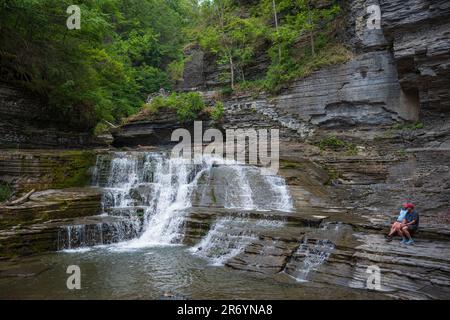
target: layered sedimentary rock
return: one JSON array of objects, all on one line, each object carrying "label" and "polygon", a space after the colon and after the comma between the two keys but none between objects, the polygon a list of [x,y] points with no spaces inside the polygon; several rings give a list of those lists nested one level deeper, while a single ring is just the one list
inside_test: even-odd
[{"label": "layered sedimentary rock", "polygon": [[[161,110],[154,114],[144,115],[131,119],[125,124],[116,129],[112,132],[114,139],[113,146],[118,147],[157,146],[169,145],[179,142],[176,140],[172,142],[172,133],[177,129],[183,128],[188,129],[192,137],[194,136],[194,127],[192,121],[184,123],[180,122],[175,111],[173,110]],[[209,120],[207,115],[201,115],[198,121],[203,121],[202,128],[205,130],[212,125],[212,121]]]},{"label": "layered sedimentary rock", "polygon": [[37,190],[41,190],[57,188],[80,187],[86,186],[90,184],[91,170],[96,161],[96,152],[87,150],[86,151],[44,150],[14,150],[9,149],[0,151],[0,181],[10,184],[17,193],[27,192],[33,189]]},{"label": "layered sedimentary rock", "polygon": [[[416,235],[416,245],[412,247],[400,246],[397,241],[390,243],[385,241],[383,234],[388,228],[392,217],[388,214],[379,214],[365,207],[366,213],[356,214],[354,208],[350,207],[332,205],[333,201],[320,195],[320,190],[311,189],[311,181],[300,180],[295,182],[291,179],[290,190],[297,188],[297,193],[293,196],[297,203],[295,212],[263,212],[211,207],[193,207],[187,216],[184,228],[185,232],[184,242],[193,246],[191,250],[195,255],[209,259],[214,265],[223,265],[228,268],[271,277],[280,281],[288,281],[286,277],[300,281],[310,281],[317,285],[321,284],[362,289],[367,289],[368,268],[379,268],[381,275],[381,286],[378,290],[386,297],[406,299],[432,299],[448,297],[450,291],[448,254],[446,249],[450,234],[443,229],[436,228],[436,224],[430,224],[427,215],[423,215],[423,222],[420,233]],[[300,159],[290,158],[289,162],[284,162],[283,172],[292,177],[295,170],[300,177],[308,166],[310,170],[317,170],[316,177],[323,176],[320,168],[315,169]]]},{"label": "layered sedimentary rock", "polygon": [[391,124],[397,121],[418,120],[418,105],[409,99],[402,91],[397,81],[397,74],[392,58],[388,52],[379,52],[360,55],[345,65],[339,66],[316,72],[306,80],[299,80],[293,84],[287,94],[276,98],[274,102],[280,112],[287,114],[298,115],[301,121],[324,127],[330,127],[341,125],[348,127],[354,125],[376,125]]},{"label": "layered sedimentary rock", "polygon": [[136,236],[136,235],[125,220],[115,217],[89,216],[79,218],[57,219],[27,226],[16,227],[9,229],[0,229],[0,259],[40,254],[41,253],[72,249],[89,246],[109,244],[130,239]]},{"label": "layered sedimentary rock", "polygon": [[44,108],[45,103],[20,89],[1,84],[0,87],[0,148],[73,148],[96,145],[102,145],[101,141],[95,141],[90,133],[86,132],[79,132],[61,129],[66,127],[66,124],[53,118],[49,111]]},{"label": "layered sedimentary rock", "polygon": [[[389,9],[393,12],[401,10],[394,5],[374,0],[353,0],[343,5],[347,18],[347,22],[340,36],[352,49],[354,56],[349,62],[315,71],[309,76],[292,82],[287,89],[274,96],[260,95],[256,98],[254,94],[235,96],[225,100],[228,113],[227,120],[234,126],[244,126],[250,122],[255,126],[268,127],[277,126],[287,130],[287,134],[303,137],[311,135],[315,127],[333,128],[338,127],[383,125],[406,121],[417,121],[419,117],[420,101],[418,85],[409,86],[404,78],[400,58],[411,50],[401,53],[397,42],[393,42],[390,30],[397,29],[395,20],[391,26]],[[183,90],[212,90],[224,85],[210,79],[214,65],[208,56],[202,52],[200,48],[196,47],[189,52],[191,59],[186,62],[184,79],[178,87]],[[379,28],[375,23],[374,27],[370,26],[371,13],[374,5],[383,12]],[[442,41],[435,42],[434,50],[445,56],[449,51],[444,38],[436,34]],[[446,16],[446,6],[438,5],[425,10],[440,11],[431,17],[440,20]],[[215,74],[222,72],[226,66],[215,66]],[[438,58],[436,62],[441,70],[446,70],[446,64],[441,64]],[[440,82],[447,82],[446,78],[435,73]],[[438,28],[446,35],[448,29],[445,25]],[[397,24],[403,23],[401,18],[396,17]],[[265,62],[260,64],[262,70],[267,67]],[[252,116],[248,111],[260,114]],[[402,0],[400,6],[407,7]],[[418,40],[422,45],[426,45],[424,41]],[[412,33],[409,37],[418,37]],[[423,89],[420,96],[424,96]]]},{"label": "layered sedimentary rock", "polygon": [[438,1],[416,0],[402,1],[398,0],[394,1],[381,0],[382,18],[382,24],[385,35],[392,43],[394,56],[398,69],[400,83],[405,90],[418,91],[420,95],[421,104],[425,110],[429,110],[448,113],[450,101],[449,87],[450,75],[450,3],[444,0]]},{"label": "layered sedimentary rock", "polygon": [[[39,191],[33,194],[28,201],[20,205],[10,206],[4,205],[0,206],[0,257],[4,258],[11,256],[33,254],[49,251],[55,251],[58,247],[58,235],[61,227],[66,225],[75,224],[71,219],[96,215],[101,212],[101,191],[96,189],[88,188],[73,188],[75,189],[52,190]],[[78,220],[77,224],[82,224]]]},{"label": "layered sedimentary rock", "polygon": [[17,225],[29,225],[38,222],[43,222],[56,219],[71,218],[89,216],[97,214],[101,211],[101,191],[96,189],[86,188],[68,188],[70,189],[51,190],[39,191],[31,195],[29,201],[19,205],[9,206],[7,204],[0,206],[0,228],[11,227]]}]

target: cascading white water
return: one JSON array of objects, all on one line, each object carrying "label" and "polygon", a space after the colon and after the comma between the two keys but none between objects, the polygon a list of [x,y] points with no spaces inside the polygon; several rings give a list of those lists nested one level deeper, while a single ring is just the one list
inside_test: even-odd
[{"label": "cascading white water", "polygon": [[[276,176],[267,176],[261,175],[260,170],[255,167],[239,165],[240,164],[234,163],[227,163],[226,169],[229,171],[222,175],[218,175],[223,181],[222,187],[226,187],[224,206],[225,208],[239,210],[243,212],[248,211],[268,211],[272,210],[288,212],[293,209],[293,203],[287,187],[283,178]],[[227,217],[219,218],[208,233],[197,245],[190,249],[191,252],[199,256],[210,260],[212,264],[218,266],[223,265],[229,260],[239,255],[249,244],[257,239],[258,231],[278,228],[284,225],[282,221],[270,221],[265,219],[251,220],[245,214],[238,217]]]},{"label": "cascading white water", "polygon": [[283,211],[290,212],[293,208],[293,202],[291,197],[284,179],[280,176],[266,175],[265,178],[272,191],[274,192],[276,201],[272,203],[271,208],[279,211]]},{"label": "cascading white water", "polygon": [[126,244],[127,247],[144,247],[150,245],[164,245],[177,243],[181,240],[180,227],[182,225],[186,211],[191,205],[191,196],[198,179],[206,170],[210,169],[213,163],[212,161],[205,161],[199,166],[192,164],[191,161],[181,158],[164,158],[159,155],[147,155],[149,160],[157,160],[153,177],[154,179],[154,185],[151,205],[146,208],[145,217],[145,223],[143,233],[138,239],[135,239]]},{"label": "cascading white water", "polygon": [[255,235],[249,227],[247,219],[226,217],[218,220],[207,234],[197,245],[190,249],[191,252],[199,256],[209,259],[212,265],[219,266],[224,264],[228,260],[236,256],[244,250],[246,246],[256,239]]},{"label": "cascading white water", "polygon": [[252,195],[252,190],[250,187],[246,172],[244,167],[240,165],[234,165],[230,168],[233,170],[233,174],[228,177],[229,181],[228,186],[233,186],[226,189],[225,208],[238,208],[250,210],[255,208],[255,206]]},{"label": "cascading white water", "polygon": [[307,281],[308,276],[310,272],[318,269],[330,256],[335,247],[333,243],[326,239],[323,240],[317,239],[310,242],[306,236],[303,241],[297,250],[293,255],[294,259],[302,258],[301,263],[293,263],[296,264],[295,271],[291,274],[297,281],[302,282]]},{"label": "cascading white water", "polygon": [[130,155],[120,154],[120,157],[112,158],[110,174],[108,178],[108,186],[107,190],[109,191],[112,202],[109,206],[116,207],[128,207],[132,204],[132,200],[129,194],[130,188],[138,182],[137,165],[137,158]]},{"label": "cascading white water", "polygon": [[[118,244],[119,249],[139,248],[147,246],[176,244],[180,243],[183,237],[182,228],[188,209],[192,207],[193,194],[199,194],[198,185],[199,179],[208,180],[213,171],[222,179],[223,199],[221,199],[224,208],[233,209],[265,211],[269,210],[288,211],[292,210],[292,202],[286,185],[282,177],[272,176],[263,176],[258,168],[240,164],[236,162],[212,156],[204,156],[200,164],[195,164],[188,160],[181,158],[171,158],[162,153],[154,152],[118,152],[107,155],[105,159],[97,162],[97,167],[106,166],[109,172],[104,182],[105,191],[103,199],[103,205],[105,213],[123,216],[142,221],[141,225],[140,236],[132,240]],[[230,247],[237,247],[223,256],[228,257],[236,254],[245,244],[245,239],[251,235],[240,234],[240,240],[229,236]],[[202,242],[205,248],[219,247],[223,241],[220,237],[209,235]],[[228,218],[216,222],[216,230],[229,227],[233,224]],[[102,168],[96,168],[96,185],[103,186],[100,182]]]}]

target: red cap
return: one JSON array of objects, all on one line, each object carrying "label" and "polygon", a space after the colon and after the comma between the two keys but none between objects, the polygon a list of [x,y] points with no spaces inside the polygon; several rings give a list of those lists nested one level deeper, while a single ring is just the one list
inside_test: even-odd
[{"label": "red cap", "polygon": [[403,205],[405,206],[404,207],[408,208],[409,210],[409,208],[414,209],[415,205],[414,207],[414,204],[408,203]]}]

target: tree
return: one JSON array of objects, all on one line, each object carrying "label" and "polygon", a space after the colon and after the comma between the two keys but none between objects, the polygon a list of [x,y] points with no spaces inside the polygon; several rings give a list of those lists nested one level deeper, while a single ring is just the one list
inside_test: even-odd
[{"label": "tree", "polygon": [[74,3],[69,0],[0,0],[0,70],[3,80],[26,88],[40,95],[48,101],[49,109],[66,123],[74,128],[85,130],[94,128],[97,123],[103,120],[116,121],[137,111],[148,94],[162,87],[170,87],[166,69],[171,62],[183,56],[182,48],[185,43],[184,28],[194,20],[196,4],[191,0],[108,0],[84,1],[80,4],[82,15],[82,25],[80,30],[68,30],[66,26],[67,13],[65,9]]},{"label": "tree", "polygon": [[265,27],[259,18],[255,17],[246,18],[240,17],[237,8],[233,6],[233,1],[227,0],[217,0],[204,3],[202,8],[204,19],[204,23],[197,32],[196,39],[204,49],[217,55],[220,65],[227,65],[230,85],[233,90],[237,80],[245,81],[245,67],[254,59],[255,49],[264,38]]},{"label": "tree", "polygon": [[[272,0],[273,6],[274,18],[275,26],[278,37],[279,37],[278,19],[276,3],[275,4],[275,0]],[[282,45],[278,44],[278,56],[279,64],[281,61],[281,46]]]}]

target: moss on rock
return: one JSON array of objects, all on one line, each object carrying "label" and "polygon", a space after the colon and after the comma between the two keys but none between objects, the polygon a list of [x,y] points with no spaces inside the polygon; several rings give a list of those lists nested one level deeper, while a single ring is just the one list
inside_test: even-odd
[{"label": "moss on rock", "polygon": [[40,190],[51,189],[59,189],[75,187],[82,187],[90,184],[91,173],[91,168],[95,165],[96,157],[96,152],[90,150],[86,151],[82,150],[57,150],[53,151],[29,150],[24,151],[20,150],[9,150],[4,152],[0,156],[0,180],[11,182],[11,186],[18,193],[27,192],[32,189]]}]

